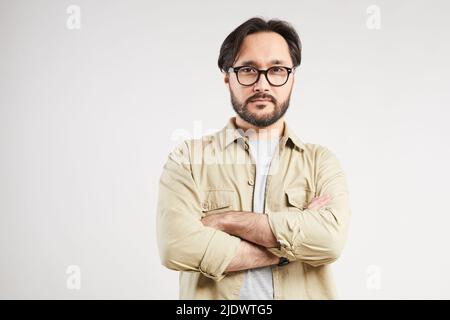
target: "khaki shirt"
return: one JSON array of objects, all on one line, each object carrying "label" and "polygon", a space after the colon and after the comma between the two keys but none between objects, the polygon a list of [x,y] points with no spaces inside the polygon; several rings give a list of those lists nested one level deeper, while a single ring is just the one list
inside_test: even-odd
[{"label": "khaki shirt", "polygon": [[[201,219],[207,215],[230,211],[252,211],[253,195],[256,166],[249,150],[248,137],[242,130],[237,128],[234,116],[221,131],[196,139],[186,140],[175,148],[169,155],[160,178],[157,211],[157,240],[162,264],[168,268],[179,271],[180,299],[238,299],[245,271],[225,273],[226,268],[237,252],[241,239],[202,224]],[[290,264],[272,267],[274,291],[274,299],[336,299],[330,264],[338,258],[345,243],[351,212],[345,175],[335,155],[326,147],[316,144],[303,143],[284,121],[284,130],[270,167],[266,185],[265,210],[272,232],[278,240],[279,247],[267,249],[276,256],[289,258]],[[327,205],[318,210],[304,209],[313,198],[327,193],[332,197]]]}]

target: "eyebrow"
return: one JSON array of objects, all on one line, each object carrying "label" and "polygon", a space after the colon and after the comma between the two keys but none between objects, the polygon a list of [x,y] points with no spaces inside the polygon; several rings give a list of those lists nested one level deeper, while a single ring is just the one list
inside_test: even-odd
[{"label": "eyebrow", "polygon": [[[258,63],[252,60],[246,60],[241,63],[241,65],[248,65],[257,67],[258,65]],[[276,59],[271,61],[270,60],[270,64],[280,65],[283,64],[283,65],[286,64],[283,60]]]}]

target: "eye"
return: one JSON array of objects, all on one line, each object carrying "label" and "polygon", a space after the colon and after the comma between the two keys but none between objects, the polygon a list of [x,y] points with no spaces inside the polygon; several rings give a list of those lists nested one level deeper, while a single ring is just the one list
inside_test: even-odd
[{"label": "eye", "polygon": [[254,73],[255,71],[255,69],[251,67],[244,67],[240,69],[240,72],[245,73]]},{"label": "eye", "polygon": [[280,67],[274,67],[270,70],[272,70],[272,72],[279,73],[284,72],[284,69]]}]

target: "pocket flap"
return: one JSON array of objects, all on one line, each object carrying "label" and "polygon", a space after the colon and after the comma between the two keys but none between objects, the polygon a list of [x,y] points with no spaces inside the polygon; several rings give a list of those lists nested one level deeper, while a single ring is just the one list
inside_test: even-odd
[{"label": "pocket flap", "polygon": [[307,206],[307,190],[299,188],[294,188],[292,189],[286,189],[285,191],[288,201],[289,204],[302,210]]},{"label": "pocket flap", "polygon": [[233,206],[235,190],[207,190],[203,192],[203,198],[201,206],[203,211],[208,211],[225,208]]}]

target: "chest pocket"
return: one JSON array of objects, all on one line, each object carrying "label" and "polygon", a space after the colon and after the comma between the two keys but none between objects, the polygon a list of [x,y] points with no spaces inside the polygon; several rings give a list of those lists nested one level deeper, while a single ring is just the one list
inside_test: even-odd
[{"label": "chest pocket", "polygon": [[298,209],[302,210],[306,208],[308,205],[312,194],[310,190],[301,188],[293,188],[289,189],[286,189],[285,191],[288,211],[298,211]]},{"label": "chest pocket", "polygon": [[233,190],[206,190],[202,192],[202,200],[201,204],[202,212],[203,216],[224,212],[235,210],[236,206],[235,204],[236,200],[236,192]]}]

